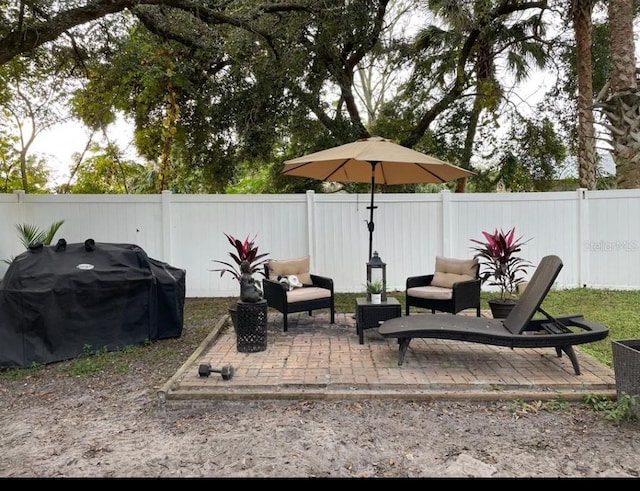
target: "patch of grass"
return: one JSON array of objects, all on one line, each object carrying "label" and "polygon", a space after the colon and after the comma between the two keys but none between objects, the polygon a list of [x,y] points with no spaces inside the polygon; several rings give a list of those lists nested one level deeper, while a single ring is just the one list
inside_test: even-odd
[{"label": "patch of grass", "polygon": [[30,367],[26,368],[9,368],[0,370],[0,381],[4,380],[9,381],[21,381],[42,370],[44,365],[34,363]]},{"label": "patch of grass", "polygon": [[74,377],[81,377],[85,378],[99,375],[108,371],[115,374],[120,374],[127,373],[127,365],[126,360],[136,355],[136,351],[134,347],[128,346],[119,351],[108,351],[106,347],[99,350],[93,350],[90,346],[86,346],[82,355],[77,358],[70,360],[62,365],[62,371],[67,374]]},{"label": "patch of grass", "polygon": [[584,288],[580,289],[551,290],[543,302],[543,308],[552,315],[559,315],[581,313],[587,319],[598,322],[608,327],[610,331],[608,337],[600,341],[579,346],[578,348],[592,355],[601,362],[612,368],[613,364],[611,341],[617,339],[634,339],[640,337],[640,311],[637,307],[640,297],[640,291],[628,291],[600,290]]},{"label": "patch of grass", "polygon": [[511,402],[511,409],[515,416],[519,416],[530,413],[537,413],[543,411],[560,411],[565,410],[569,407],[569,403],[566,401],[557,400],[541,401],[540,400],[528,402],[517,399]]},{"label": "patch of grass", "polygon": [[604,412],[605,418],[619,424],[624,421],[630,421],[637,420],[636,411],[640,404],[640,398],[636,395],[623,394],[617,400],[613,400],[603,397],[592,395],[585,395],[584,402],[591,406],[594,410]]},{"label": "patch of grass", "polygon": [[[356,298],[366,297],[366,292],[361,292],[359,293],[335,293],[335,306],[336,312],[350,313],[355,311]],[[398,295],[393,293],[389,293],[387,294],[395,297],[399,299]]]},{"label": "patch of grass", "polygon": [[63,371],[69,375],[75,377],[85,377],[94,376],[103,373],[109,362],[108,358],[109,358],[107,351],[91,354],[87,354],[73,360],[70,360],[64,367]]}]

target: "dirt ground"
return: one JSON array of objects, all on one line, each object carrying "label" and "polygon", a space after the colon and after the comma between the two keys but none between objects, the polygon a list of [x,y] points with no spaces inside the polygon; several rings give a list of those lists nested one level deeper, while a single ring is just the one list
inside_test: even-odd
[{"label": "dirt ground", "polygon": [[161,407],[146,374],[138,372],[120,377],[82,379],[39,373],[25,380],[4,382],[0,390],[0,477],[36,477],[306,477],[329,478],[364,477],[638,477],[640,473],[640,424],[633,422],[615,424],[582,402],[553,407],[497,402],[417,402],[395,401],[333,402],[219,402],[179,409]]},{"label": "dirt ground", "polygon": [[157,391],[183,364],[211,331],[212,326],[227,309],[227,299],[187,299],[184,330],[180,338],[164,340],[133,350],[48,365],[0,375],[0,478],[89,477],[95,478],[134,477],[284,478],[291,477],[339,478],[356,477],[640,477],[640,422],[626,422],[616,424],[585,403],[542,403],[374,400],[359,402],[259,401],[241,402],[221,401],[177,409],[159,405]]}]

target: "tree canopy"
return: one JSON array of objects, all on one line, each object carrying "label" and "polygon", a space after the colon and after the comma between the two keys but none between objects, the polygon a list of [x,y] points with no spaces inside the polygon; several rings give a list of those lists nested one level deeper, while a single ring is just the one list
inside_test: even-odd
[{"label": "tree canopy", "polygon": [[[483,147],[514,135],[501,128],[505,119],[521,125],[522,120],[503,81],[525,79],[533,64],[544,67],[562,34],[548,35],[546,28],[563,2],[501,0],[452,2],[445,0],[418,2],[379,0],[366,1],[302,0],[292,2],[177,0],[79,0],[64,2],[45,0],[18,1],[0,0],[0,77],[13,63],[34,60],[61,68],[36,78],[41,84],[48,80],[74,81],[74,89],[65,91],[73,115],[94,132],[104,132],[120,111],[134,120],[136,146],[145,164],[124,163],[115,148],[97,149],[101,157],[81,157],[74,163],[76,190],[99,189],[103,192],[158,192],[166,188],[181,192],[295,192],[324,189],[319,181],[282,177],[279,172],[285,159],[375,134],[395,139],[400,143],[473,170],[485,158],[476,134],[481,134]],[[508,171],[501,174],[505,186],[515,189],[537,189],[536,178],[548,181],[570,141],[556,136],[557,128],[548,120],[540,126],[532,120],[517,139],[522,148],[532,148],[541,138],[552,145],[543,152],[554,157],[517,161],[524,171],[511,184]],[[5,106],[16,97],[4,80],[0,86],[0,104]],[[509,150],[509,158],[495,154],[493,161],[497,167],[523,152]],[[344,187],[355,192],[364,186],[351,184]],[[400,70],[406,77],[388,83]],[[18,81],[34,80],[24,71]],[[413,20],[399,28],[399,19]],[[69,184],[58,192],[74,191]],[[531,180],[523,187],[522,176]]]}]

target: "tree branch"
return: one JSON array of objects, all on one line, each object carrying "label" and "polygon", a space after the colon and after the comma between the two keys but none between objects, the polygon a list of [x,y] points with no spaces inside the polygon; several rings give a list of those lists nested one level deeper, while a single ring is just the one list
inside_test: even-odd
[{"label": "tree branch", "polygon": [[61,11],[46,21],[24,18],[21,14],[13,29],[0,39],[0,66],[19,55],[26,53],[60,37],[67,30],[101,18],[106,16],[128,10],[135,11],[136,7],[147,6],[166,6],[178,9],[201,17],[205,22],[215,24],[227,24],[250,30],[268,39],[264,33],[258,31],[255,27],[250,25],[250,21],[258,18],[262,15],[280,12],[295,11],[317,12],[321,7],[314,7],[312,1],[308,6],[305,2],[299,3],[270,3],[261,5],[241,16],[231,16],[223,13],[224,6],[218,11],[203,6],[201,2],[190,0],[90,0],[86,5]]}]

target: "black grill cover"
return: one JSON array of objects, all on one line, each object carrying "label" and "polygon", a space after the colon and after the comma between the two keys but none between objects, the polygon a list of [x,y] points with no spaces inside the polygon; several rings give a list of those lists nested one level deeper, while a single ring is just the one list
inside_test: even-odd
[{"label": "black grill cover", "polygon": [[64,360],[106,349],[111,351],[127,346],[164,338],[178,337],[182,334],[186,271],[148,257],[141,247],[130,244],[96,243],[90,238],[84,243],[66,244],[62,239],[57,246],[33,246],[13,260],[0,284],[0,367],[21,367]]}]

